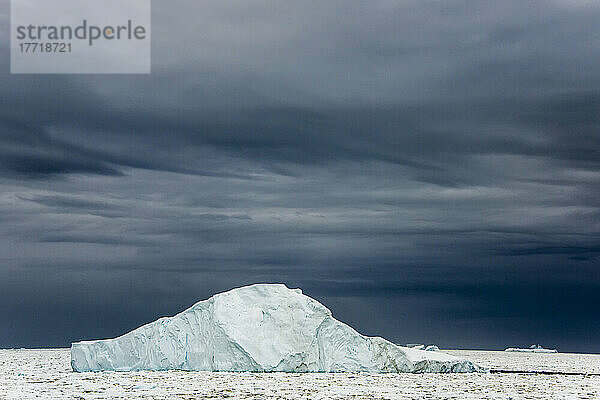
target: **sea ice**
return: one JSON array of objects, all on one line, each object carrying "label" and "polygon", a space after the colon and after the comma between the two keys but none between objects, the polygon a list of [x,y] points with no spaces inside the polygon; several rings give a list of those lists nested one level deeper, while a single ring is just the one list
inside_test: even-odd
[{"label": "sea ice", "polygon": [[365,337],[349,326],[333,318],[330,310],[317,301],[303,294],[300,289],[290,289],[282,284],[256,284],[217,294],[172,317],[166,317],[145,325],[117,338],[73,343],[71,349],[71,363],[73,370],[78,372],[108,370],[124,371],[147,370],[164,370],[282,372],[484,372],[487,370],[467,360],[442,353],[435,353],[401,347],[379,337]]}]

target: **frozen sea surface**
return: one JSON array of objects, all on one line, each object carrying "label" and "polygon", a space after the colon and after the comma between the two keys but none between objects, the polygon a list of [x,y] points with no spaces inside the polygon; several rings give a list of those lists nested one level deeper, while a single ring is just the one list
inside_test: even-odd
[{"label": "frozen sea surface", "polygon": [[[600,399],[600,376],[513,374],[338,374],[234,373],[165,371],[71,373],[69,349],[47,349],[43,350],[0,350],[0,399],[47,399],[51,400],[72,399],[259,399]],[[512,353],[485,351],[456,351],[447,351],[495,369],[600,373],[600,355]]]}]

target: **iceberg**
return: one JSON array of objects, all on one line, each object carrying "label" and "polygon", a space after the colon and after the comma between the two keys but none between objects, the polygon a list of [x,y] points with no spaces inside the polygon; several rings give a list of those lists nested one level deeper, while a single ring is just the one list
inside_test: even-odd
[{"label": "iceberg", "polygon": [[76,342],[71,345],[71,365],[75,372],[111,370],[116,371],[161,370],[261,372],[363,372],[383,373],[414,372],[485,372],[488,370],[469,361],[445,354],[422,351],[398,346],[382,338],[363,336],[349,326],[333,318],[330,310],[317,301],[303,294],[300,289],[290,289],[282,284],[255,284],[215,295],[172,317],[161,318],[114,339]]},{"label": "iceberg", "polygon": [[429,345],[421,344],[414,344],[410,343],[408,344],[397,344],[400,346],[407,347],[412,349],[428,351],[438,351],[440,350],[438,346],[433,344]]},{"label": "iceberg", "polygon": [[542,345],[537,344],[533,344],[528,348],[509,348],[505,349],[505,352],[518,352],[537,353],[557,353],[559,352],[555,349],[546,349],[541,346]]},{"label": "iceberg", "polygon": [[419,350],[425,350],[426,346],[427,345],[421,344],[408,344],[404,345],[399,345],[406,347]]}]

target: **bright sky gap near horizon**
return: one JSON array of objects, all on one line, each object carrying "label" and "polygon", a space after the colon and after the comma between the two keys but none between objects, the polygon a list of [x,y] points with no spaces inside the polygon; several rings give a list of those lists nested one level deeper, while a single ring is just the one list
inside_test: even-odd
[{"label": "bright sky gap near horizon", "polygon": [[[72,341],[116,336],[159,317],[174,314],[215,293],[255,282],[283,282],[330,306],[335,316],[363,333],[402,343],[435,343],[441,347],[502,349],[540,344],[566,352],[600,352],[600,69],[600,4],[592,1],[277,1],[176,1],[152,3],[152,75],[77,75],[10,75],[9,42],[0,42],[0,347],[67,347]],[[0,0],[0,36],[9,37],[9,1]]]}]

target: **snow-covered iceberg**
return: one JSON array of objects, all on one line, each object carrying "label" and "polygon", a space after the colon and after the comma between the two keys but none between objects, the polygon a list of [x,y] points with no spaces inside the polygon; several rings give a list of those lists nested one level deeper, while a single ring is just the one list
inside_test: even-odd
[{"label": "snow-covered iceberg", "polygon": [[533,344],[535,345],[532,345],[528,348],[508,348],[504,350],[507,352],[518,352],[537,353],[557,353],[559,352],[555,349],[546,349],[542,347],[542,346],[538,344]]},{"label": "snow-covered iceberg", "polygon": [[73,370],[78,372],[108,370],[124,371],[139,370],[165,370],[169,369],[188,370],[268,372],[272,371],[295,372],[485,372],[485,369],[469,361],[445,354],[428,352],[401,347],[381,338],[363,336],[347,325],[333,318],[330,310],[317,301],[302,294],[301,289],[290,289],[282,284],[259,284],[235,289],[215,295],[172,317],[165,317],[136,329],[118,338],[74,343],[71,348],[71,363]]},{"label": "snow-covered iceberg", "polygon": [[433,344],[429,345],[421,344],[414,344],[408,343],[410,344],[399,344],[399,346],[407,347],[413,349],[417,350],[434,351],[438,351],[440,350],[438,346]]}]

